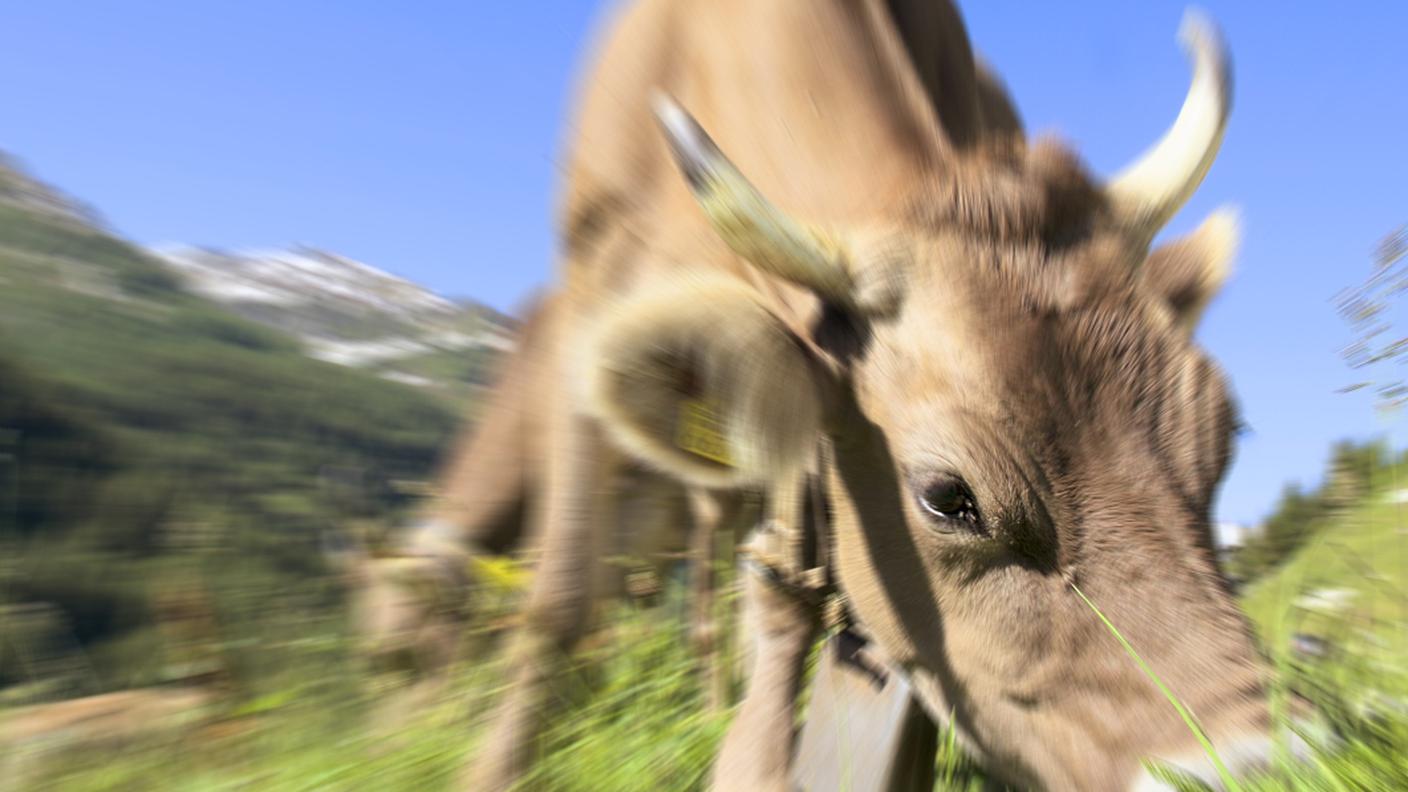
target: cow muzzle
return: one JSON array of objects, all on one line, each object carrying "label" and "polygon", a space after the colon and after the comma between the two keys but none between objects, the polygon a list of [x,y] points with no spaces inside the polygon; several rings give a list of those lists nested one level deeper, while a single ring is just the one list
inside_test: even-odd
[{"label": "cow muzzle", "polygon": [[[1280,753],[1295,764],[1310,760],[1313,748],[1295,731],[1288,729],[1284,737],[1275,737],[1266,733],[1249,733],[1237,738],[1220,741],[1215,745],[1217,755],[1230,775],[1239,780],[1270,769]],[[1208,754],[1195,744],[1182,754],[1168,759],[1156,759],[1155,763],[1174,772],[1197,780],[1216,790],[1226,789],[1219,769]],[[1131,792],[1162,792],[1176,788],[1155,776],[1148,770],[1142,770],[1130,787]]]}]

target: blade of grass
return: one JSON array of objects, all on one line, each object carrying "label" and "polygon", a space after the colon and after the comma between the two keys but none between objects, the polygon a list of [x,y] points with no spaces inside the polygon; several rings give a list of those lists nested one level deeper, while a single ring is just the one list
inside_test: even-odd
[{"label": "blade of grass", "polygon": [[955,718],[956,710],[951,709],[946,727],[945,746],[945,758],[944,789],[950,789],[953,784],[953,778],[956,765],[955,757],[957,752]]},{"label": "blade of grass", "polygon": [[1240,792],[1241,788],[1237,783],[1215,750],[1210,740],[1191,714],[1177,697],[1169,690],[1162,680],[1147,664],[1134,648],[1102,612],[1075,584],[1071,583],[1071,588],[1096,615],[1141,669],[1155,684],[1164,696],[1173,706],[1189,729],[1195,736],[1212,763],[1225,787],[1231,792]]}]

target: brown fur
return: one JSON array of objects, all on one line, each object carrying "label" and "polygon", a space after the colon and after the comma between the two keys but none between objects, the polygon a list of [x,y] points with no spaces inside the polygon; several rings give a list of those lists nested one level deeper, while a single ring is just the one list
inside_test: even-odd
[{"label": "brown fur", "polygon": [[[915,259],[933,268],[912,278],[903,311],[892,322],[871,324],[865,351],[848,366],[855,397],[832,422],[838,462],[832,477],[840,576],[859,617],[891,654],[912,666],[935,714],[955,710],[960,731],[994,771],[1016,782],[1050,788],[1104,789],[1128,782],[1142,757],[1191,750],[1187,729],[1070,588],[1075,583],[1091,597],[1221,740],[1264,727],[1257,662],[1244,625],[1215,568],[1208,529],[1211,494],[1226,465],[1234,412],[1221,380],[1170,314],[1161,294],[1148,294],[1118,242],[1093,231],[1053,246],[1036,235],[1008,235],[996,246],[986,234],[949,229],[932,233]],[[915,484],[938,472],[958,472],[973,488],[988,535],[975,537],[938,532],[913,505]]]},{"label": "brown fur", "polygon": [[[671,344],[695,343],[709,361],[753,352],[758,336],[717,331],[731,307],[764,306],[775,322],[750,322],[787,365],[729,368],[729,387],[819,406],[834,461],[823,470],[834,508],[837,574],[856,617],[889,655],[909,669],[931,713],[953,717],[966,743],[999,777],[1049,789],[1110,789],[1134,782],[1142,759],[1197,750],[1177,716],[1072,590],[1077,585],[1099,605],[1220,741],[1266,728],[1255,652],[1210,554],[1209,505],[1228,458],[1234,411],[1221,379],[1190,338],[1196,315],[1215,289],[1231,246],[1204,239],[1150,255],[1143,237],[1115,223],[1098,182],[1058,143],[1025,144],[1015,112],[973,57],[956,12],[945,5],[897,0],[643,0],[617,16],[586,82],[571,145],[564,203],[560,303],[545,333],[534,418],[542,428],[541,560],[511,666],[516,674],[473,775],[471,789],[502,789],[522,774],[545,709],[545,685],[583,630],[600,587],[598,567],[619,503],[611,475],[619,447],[693,484],[719,484],[679,454],[664,430],[645,448],[649,426],[673,427],[670,398],[619,401],[622,391],[599,387],[602,369],[652,360],[656,330],[669,326]],[[694,113],[756,187],[789,214],[833,231],[850,245],[858,283],[893,290],[894,311],[871,317],[849,315],[742,262],[711,232],[650,117],[650,98],[665,91]],[[789,758],[790,700],[814,617],[777,607],[774,644],[725,749],[716,783],[726,788],[778,785]],[[974,493],[982,530],[966,532],[924,516],[915,496],[939,474],[962,476]],[[796,429],[750,423],[757,435],[733,443],[792,448]],[[703,276],[733,280],[735,295],[687,288]],[[770,377],[778,369],[828,373],[820,377]]]}]

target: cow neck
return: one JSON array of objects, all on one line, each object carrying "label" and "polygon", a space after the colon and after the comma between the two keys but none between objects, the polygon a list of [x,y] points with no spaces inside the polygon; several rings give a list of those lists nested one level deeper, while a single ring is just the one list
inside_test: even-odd
[{"label": "cow neck", "polygon": [[762,3],[751,0],[720,0],[691,15],[687,49],[672,92],[694,113],[748,178],[783,209],[815,223],[860,224],[891,213],[919,176],[943,158],[946,147],[932,107],[885,10],[872,4],[854,4],[792,0]]}]

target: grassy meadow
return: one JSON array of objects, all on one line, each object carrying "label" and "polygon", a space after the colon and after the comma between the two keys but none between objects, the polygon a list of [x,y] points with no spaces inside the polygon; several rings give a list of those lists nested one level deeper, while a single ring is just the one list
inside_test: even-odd
[{"label": "grassy meadow", "polygon": [[[330,617],[313,627],[268,630],[263,647],[267,664],[285,671],[257,677],[200,729],[110,750],[53,751],[34,777],[35,788],[65,790],[185,789],[344,790],[413,790],[450,788],[465,756],[472,753],[505,678],[492,635],[467,638],[480,660],[461,664],[450,687],[409,713],[387,716],[386,702],[404,680],[372,676],[350,658],[341,622]],[[1408,788],[1408,714],[1399,703],[1408,691],[1408,667],[1403,660],[1408,603],[1398,596],[1406,579],[1400,513],[1390,475],[1275,572],[1247,588],[1245,605],[1277,669],[1278,697],[1294,690],[1315,702],[1325,715],[1319,725],[1294,725],[1315,742],[1336,734],[1335,745],[1317,748],[1308,763],[1283,763],[1267,776],[1239,781],[1245,790],[1388,790]],[[590,643],[557,691],[559,710],[542,742],[544,759],[522,786],[530,790],[641,790],[701,788],[729,716],[706,714],[696,666],[684,639],[682,587],[672,583],[659,605],[617,604],[608,637]],[[941,735],[936,790],[981,790],[984,780],[946,735]],[[1343,611],[1325,614],[1307,594],[1345,588],[1360,592]],[[1296,634],[1323,637],[1332,648],[1319,660],[1291,651]]]}]

